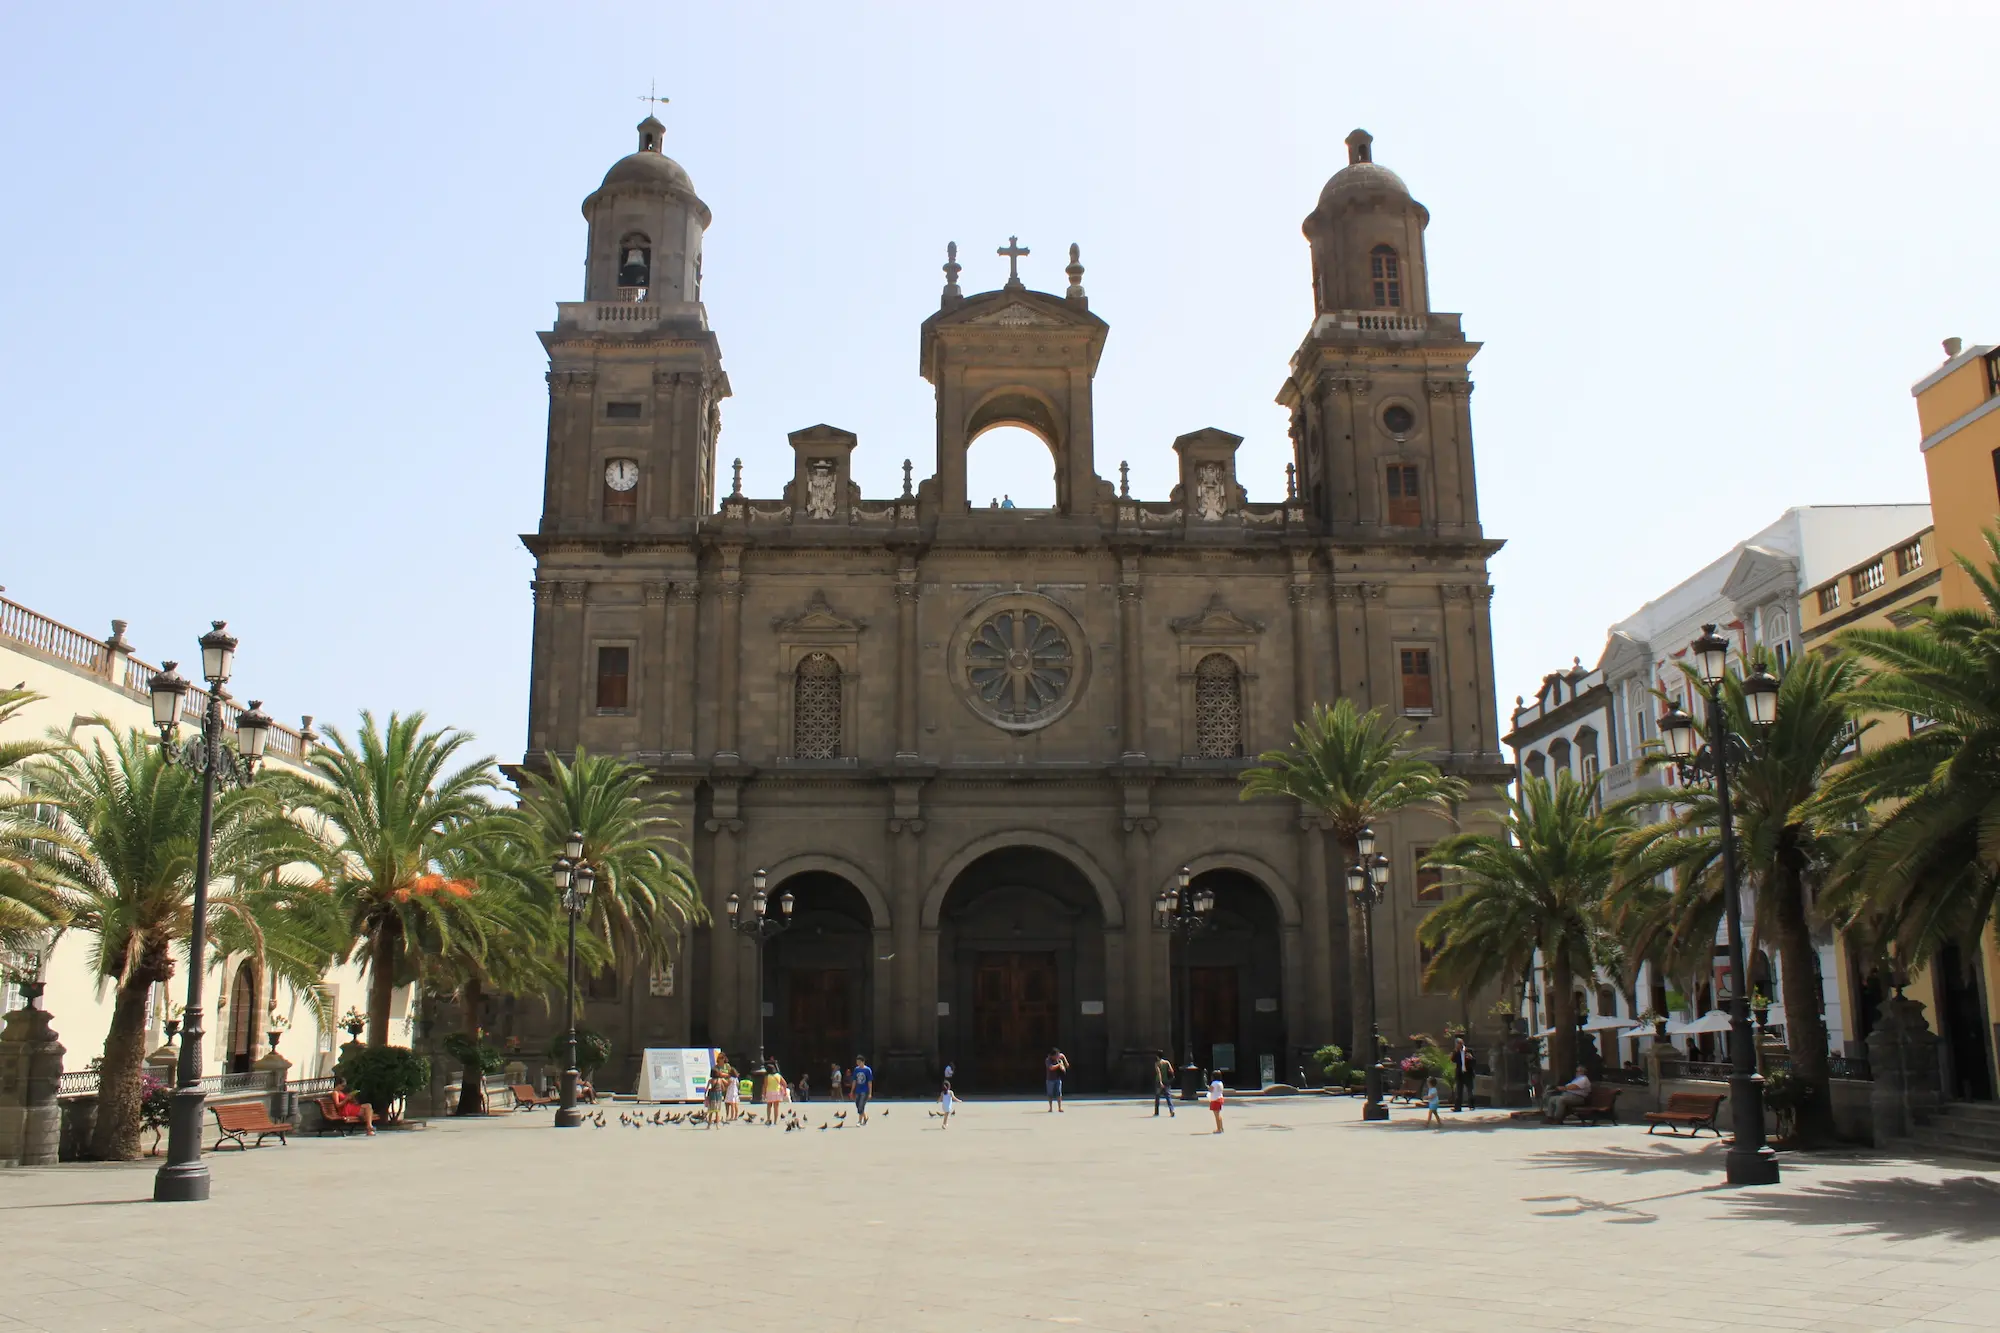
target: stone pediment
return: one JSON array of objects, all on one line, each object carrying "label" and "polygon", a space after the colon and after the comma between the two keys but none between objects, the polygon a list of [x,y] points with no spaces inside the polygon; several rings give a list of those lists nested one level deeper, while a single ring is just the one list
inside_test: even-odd
[{"label": "stone pediment", "polygon": [[849,619],[834,611],[821,591],[815,590],[803,611],[795,616],[779,616],[772,619],[773,628],[782,634],[792,637],[850,638],[866,628],[867,622],[862,619]]},{"label": "stone pediment", "polygon": [[1244,618],[1227,608],[1219,594],[1214,594],[1205,608],[1197,614],[1171,621],[1174,632],[1182,638],[1198,638],[1239,640],[1260,635],[1265,626],[1260,622]]},{"label": "stone pediment", "polygon": [[966,322],[978,325],[997,325],[1005,327],[1060,327],[1063,323],[1020,302],[1011,302],[998,310],[977,316]]}]

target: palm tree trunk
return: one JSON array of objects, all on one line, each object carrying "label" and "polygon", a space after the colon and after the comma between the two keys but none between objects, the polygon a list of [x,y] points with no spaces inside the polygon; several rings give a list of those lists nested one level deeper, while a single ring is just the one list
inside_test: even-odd
[{"label": "palm tree trunk", "polygon": [[1552,1030],[1549,1040],[1548,1087],[1553,1088],[1568,1080],[1576,1066],[1576,1009],[1573,988],[1573,974],[1567,963],[1559,960],[1552,960],[1549,966],[1547,994],[1549,1023]]},{"label": "palm tree trunk", "polygon": [[1806,916],[1803,887],[1797,872],[1786,866],[1774,877],[1773,915],[1781,969],[1780,989],[1785,1011],[1785,1031],[1792,1072],[1806,1093],[1796,1115],[1796,1134],[1802,1145],[1810,1146],[1832,1140],[1835,1130],[1830,1097],[1827,1031],[1817,992],[1814,949]]},{"label": "palm tree trunk", "polygon": [[1354,838],[1342,835],[1336,840],[1341,852],[1341,863],[1335,867],[1328,891],[1336,894],[1344,900],[1346,909],[1350,995],[1350,1031],[1349,1058],[1359,1067],[1365,1064],[1369,1055],[1370,1033],[1368,1019],[1370,992],[1368,935],[1364,910],[1345,889],[1347,868],[1359,861],[1359,852]]},{"label": "palm tree trunk", "polygon": [[389,1045],[389,1024],[397,966],[397,950],[400,932],[394,917],[376,925],[371,947],[369,983],[368,1045],[378,1047]]},{"label": "palm tree trunk", "polygon": [[108,1161],[134,1160],[140,1156],[141,1105],[140,1076],[144,1053],[146,998],[153,981],[151,970],[143,966],[119,983],[103,1051],[91,1148],[92,1158]]},{"label": "palm tree trunk", "polygon": [[[483,1086],[484,1070],[469,1062],[462,1069],[460,1094],[455,1113],[460,1116],[478,1116],[485,1110]],[[467,980],[461,989],[460,998],[462,1031],[477,1047],[483,1003],[483,991],[480,981],[475,977]]]}]

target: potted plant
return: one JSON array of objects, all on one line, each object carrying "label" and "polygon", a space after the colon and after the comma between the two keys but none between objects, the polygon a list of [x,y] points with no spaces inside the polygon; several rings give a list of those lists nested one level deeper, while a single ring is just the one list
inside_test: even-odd
[{"label": "potted plant", "polygon": [[1788,1069],[1774,1069],[1765,1078],[1764,1103],[1774,1113],[1776,1138],[1780,1140],[1789,1139],[1795,1132],[1798,1113],[1813,1092],[1811,1086],[1803,1082]]},{"label": "potted plant", "polygon": [[366,1017],[359,1012],[357,1008],[351,1006],[340,1021],[340,1025],[349,1035],[351,1040],[358,1040],[367,1023]]},{"label": "potted plant", "polygon": [[272,1054],[276,1054],[281,1036],[290,1027],[290,1019],[273,1008],[267,1016],[267,1034]]},{"label": "potted plant", "polygon": [[1668,1019],[1666,1015],[1649,1008],[1636,1016],[1636,1021],[1643,1026],[1649,1024],[1653,1027],[1656,1042],[1665,1042],[1667,1037],[1666,1030]]},{"label": "potted plant", "polygon": [[177,1040],[182,1023],[182,1017],[184,1013],[184,1005],[176,1003],[169,1006],[167,1010],[163,1025],[167,1041],[171,1043]]},{"label": "potted plant", "polygon": [[1772,1004],[1771,997],[1760,986],[1752,990],[1749,1003],[1757,1026],[1760,1030],[1766,1027],[1770,1008]]}]

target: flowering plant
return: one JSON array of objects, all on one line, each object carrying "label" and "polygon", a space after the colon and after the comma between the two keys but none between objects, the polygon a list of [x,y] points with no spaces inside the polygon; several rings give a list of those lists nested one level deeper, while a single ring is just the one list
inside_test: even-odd
[{"label": "flowering plant", "polygon": [[358,1037],[361,1031],[365,1028],[367,1019],[352,1005],[340,1021],[340,1026],[348,1032],[351,1037]]},{"label": "flowering plant", "polygon": [[168,1083],[150,1072],[142,1072],[140,1078],[142,1128],[153,1130],[153,1141],[148,1156],[157,1152],[160,1136],[170,1119],[173,1091]]},{"label": "flowering plant", "polygon": [[291,1019],[272,1008],[267,1018],[267,1031],[286,1032],[291,1025]]}]

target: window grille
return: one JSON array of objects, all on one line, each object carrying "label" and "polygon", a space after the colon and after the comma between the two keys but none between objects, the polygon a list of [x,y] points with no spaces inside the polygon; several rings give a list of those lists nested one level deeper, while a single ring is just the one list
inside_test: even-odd
[{"label": "window grille", "polygon": [[842,716],[842,670],[831,656],[822,652],[814,652],[801,659],[795,671],[793,708],[794,756],[803,759],[830,759],[838,756],[841,748]]},{"label": "window grille", "polygon": [[1371,250],[1371,277],[1374,305],[1379,308],[1401,307],[1400,262],[1396,250],[1383,244]]},{"label": "window grille", "polygon": [[1213,653],[1201,659],[1195,670],[1195,723],[1197,754],[1203,758],[1235,758],[1242,756],[1242,693],[1240,672],[1235,662],[1223,653]]}]

